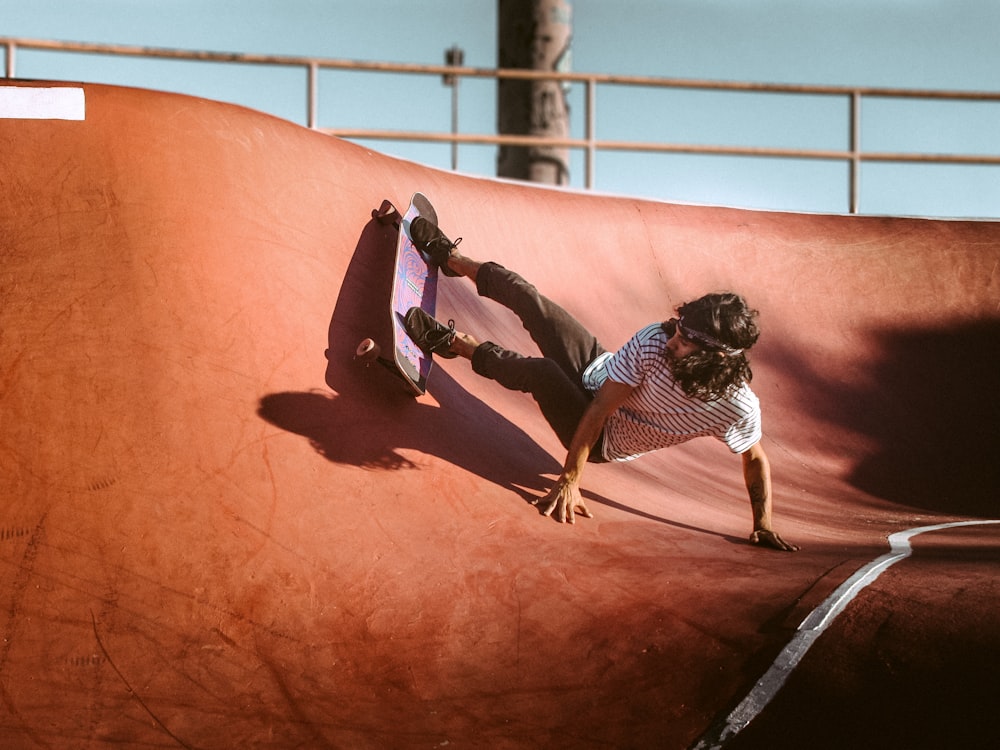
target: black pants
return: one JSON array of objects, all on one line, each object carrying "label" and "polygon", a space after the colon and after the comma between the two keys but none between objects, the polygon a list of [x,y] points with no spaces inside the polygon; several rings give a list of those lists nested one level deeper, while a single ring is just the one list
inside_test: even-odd
[{"label": "black pants", "polygon": [[[515,313],[542,353],[543,357],[526,357],[489,341],[479,345],[472,358],[472,369],[481,376],[494,380],[506,388],[531,394],[546,419],[564,446],[568,447],[583,415],[594,397],[582,385],[582,375],[589,364],[605,350],[592,334],[562,308],[539,293],[537,289],[519,275],[494,263],[486,263],[480,267],[476,280],[478,293],[503,305]],[[600,439],[590,456],[593,461],[601,461]]]}]

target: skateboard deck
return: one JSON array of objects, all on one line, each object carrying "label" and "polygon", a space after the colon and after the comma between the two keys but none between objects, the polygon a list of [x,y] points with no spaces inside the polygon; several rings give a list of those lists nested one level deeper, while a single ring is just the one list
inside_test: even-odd
[{"label": "skateboard deck", "polygon": [[428,199],[418,192],[413,195],[407,211],[402,216],[389,200],[384,200],[380,208],[372,211],[372,217],[383,224],[392,224],[398,227],[389,314],[391,321],[392,336],[390,341],[381,343],[372,338],[364,339],[357,348],[356,357],[367,364],[377,361],[394,371],[413,395],[423,395],[433,364],[432,355],[421,350],[406,332],[403,322],[406,312],[413,307],[420,307],[433,317],[436,309],[438,270],[415,246],[410,236],[410,225],[419,215],[437,224],[436,212]]}]

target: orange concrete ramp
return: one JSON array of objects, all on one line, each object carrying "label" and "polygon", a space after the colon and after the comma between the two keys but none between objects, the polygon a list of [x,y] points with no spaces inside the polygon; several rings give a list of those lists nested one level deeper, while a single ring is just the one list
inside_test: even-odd
[{"label": "orange concrete ramp", "polygon": [[[0,528],[0,738],[7,747],[179,746],[184,747],[686,747],[744,695],[809,610],[863,563],[884,550],[886,534],[912,525],[995,514],[1000,231],[996,223],[794,215],[672,205],[547,190],[455,176],[385,157],[249,110],[185,97],[87,84],[85,120],[0,119],[0,495],[5,499]],[[612,348],[686,299],[723,286],[741,291],[761,311],[764,334],[753,359],[776,486],[776,527],[804,550],[791,556],[749,546],[750,515],[737,459],[713,442],[694,443],[624,467],[593,466],[585,482],[595,518],[567,527],[541,517],[526,501],[546,490],[564,456],[529,399],[478,379],[459,360],[438,363],[427,396],[413,401],[349,360],[366,329],[384,271],[386,231],[368,218],[383,197],[403,204],[416,189],[431,197],[448,232],[463,237],[468,252],[518,269],[580,317]],[[513,316],[478,299],[466,283],[442,280],[440,311],[477,336],[528,348]]]}]

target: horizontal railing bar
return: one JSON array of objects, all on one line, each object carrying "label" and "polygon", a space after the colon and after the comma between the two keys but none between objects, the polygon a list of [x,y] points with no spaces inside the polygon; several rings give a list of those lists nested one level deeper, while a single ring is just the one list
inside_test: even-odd
[{"label": "horizontal railing bar", "polygon": [[1000,101],[1000,92],[939,90],[797,84],[740,82],[567,72],[502,69],[404,63],[371,62],[317,57],[192,51],[130,45],[41,40],[0,37],[0,45],[15,45],[19,48],[66,52],[136,56],[208,62],[234,62],[262,65],[301,66],[360,71],[405,73],[476,78],[496,78],[572,82],[670,88],[716,90],[738,92],[778,93],[847,96],[858,94],[869,97],[943,99],[983,101]]},{"label": "horizontal railing bar", "polygon": [[861,152],[860,157],[861,161],[927,163],[934,163],[1000,165],[1000,156],[992,155],[937,154]]},{"label": "horizontal railing bar", "polygon": [[671,144],[612,141],[507,135],[464,134],[337,128],[318,128],[319,133],[351,140],[374,140],[482,145],[508,145],[526,147],[553,147],[615,151],[634,151],[714,155],[795,158],[822,160],[852,160],[888,162],[920,162],[966,164],[1000,164],[1000,156],[982,155],[863,152],[859,154],[846,150],[800,149],[773,147],[755,147],[691,144]]},{"label": "horizontal railing bar", "polygon": [[851,159],[854,155],[847,151],[816,150],[688,144],[671,144],[609,141],[535,136],[466,134],[455,134],[403,131],[336,128],[318,128],[321,133],[346,139],[365,140],[409,141],[493,145],[508,145],[526,147],[555,147],[623,151],[665,152],[761,156],[796,157],[820,159]]}]

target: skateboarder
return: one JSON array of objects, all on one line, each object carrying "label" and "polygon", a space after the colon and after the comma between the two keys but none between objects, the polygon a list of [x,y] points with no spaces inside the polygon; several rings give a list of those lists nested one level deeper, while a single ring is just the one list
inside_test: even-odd
[{"label": "skateboarder", "polygon": [[745,353],[759,338],[755,312],[736,294],[710,294],[677,307],[678,317],[644,326],[616,353],[607,352],[581,324],[517,274],[491,262],[480,262],[464,255],[433,223],[418,219],[410,226],[414,241],[448,276],[469,278],[480,294],[513,310],[542,352],[543,357],[527,357],[455,329],[453,320],[446,326],[415,307],[406,316],[407,330],[420,347],[446,358],[460,356],[469,360],[475,372],[507,388],[531,394],[568,452],[561,476],[549,492],[533,502],[543,514],[573,524],[576,514],[593,517],[578,489],[586,462],[624,461],[704,435],[717,438],[742,457],[743,473],[750,499],[753,523],[750,543],[787,551],[799,549],[781,538],[772,527],[772,491],[768,459],[762,446],[759,401],[748,385],[752,375]]}]

